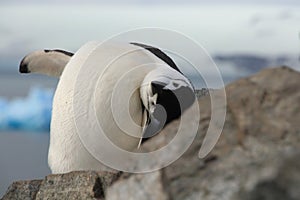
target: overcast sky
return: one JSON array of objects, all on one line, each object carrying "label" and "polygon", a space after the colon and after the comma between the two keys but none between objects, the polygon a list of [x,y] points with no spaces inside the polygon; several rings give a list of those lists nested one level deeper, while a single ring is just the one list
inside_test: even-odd
[{"label": "overcast sky", "polygon": [[298,0],[83,0],[85,1],[79,0],[50,0],[52,1],[46,0],[1,0],[1,3],[18,3],[22,4],[35,3],[40,3],[38,4],[44,3],[48,4],[59,3],[59,4],[64,3],[72,4],[76,3],[85,4],[89,3],[106,4],[135,4],[135,5],[139,4],[143,4],[147,5],[151,4],[155,5],[168,4],[172,5],[177,4],[265,4],[272,5],[276,4],[291,5],[300,5],[300,1]]},{"label": "overcast sky", "polygon": [[[203,1],[206,5],[199,4],[197,0],[179,1],[170,0],[160,1],[148,1],[144,0],[134,1],[113,0],[114,4],[110,1],[98,1],[97,5],[79,5],[67,0],[61,0],[52,6],[46,5],[41,5],[41,2],[50,2],[39,0],[20,1],[14,0],[1,0],[0,13],[0,62],[12,62],[15,66],[24,55],[33,50],[47,48],[60,48],[75,51],[87,41],[96,40],[103,40],[116,34],[132,29],[147,27],[158,27],[178,31],[197,41],[210,53],[246,53],[271,55],[282,54],[299,54],[300,11],[299,0],[289,0],[281,1],[277,0],[243,1],[232,0],[228,1],[215,0],[211,1]],[[120,6],[119,1],[124,3],[131,2],[141,2],[127,7]],[[109,2],[114,5],[105,5],[100,2]],[[150,3],[158,6],[142,6]],[[178,6],[181,1],[185,4]],[[245,3],[254,4],[245,6]],[[262,2],[269,5],[260,5]],[[226,2],[232,2],[229,6]],[[93,0],[83,2],[94,2]],[[32,2],[39,2],[38,5]]]}]

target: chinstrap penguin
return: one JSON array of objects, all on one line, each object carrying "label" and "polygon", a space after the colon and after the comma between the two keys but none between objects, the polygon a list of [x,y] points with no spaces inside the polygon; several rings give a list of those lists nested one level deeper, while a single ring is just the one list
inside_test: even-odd
[{"label": "chinstrap penguin", "polygon": [[[125,45],[111,44],[107,44],[97,50],[100,56],[96,58],[95,62],[99,59],[106,58],[117,54],[125,49],[129,51],[138,50],[134,53],[128,55],[124,60],[123,65],[117,62],[106,74],[107,80],[103,82],[102,86],[99,91],[99,96],[104,95],[100,99],[97,109],[99,117],[103,119],[103,127],[113,119],[111,114],[102,114],[111,104],[106,104],[107,100],[102,98],[111,98],[112,85],[125,73],[130,70],[137,64],[143,64],[143,62],[155,63],[153,69],[149,68],[142,73],[135,75],[133,82],[138,85],[139,90],[133,94],[133,105],[135,105],[133,117],[140,124],[141,128],[136,130],[135,137],[129,136],[123,133],[115,124],[104,127],[110,139],[118,146],[129,151],[139,147],[141,143],[155,135],[164,127],[173,120],[179,118],[182,113],[195,101],[194,89],[190,81],[182,73],[171,58],[165,53],[157,48],[147,45],[133,42]],[[81,143],[76,131],[76,127],[74,124],[74,116],[70,116],[71,110],[73,109],[72,104],[75,78],[78,74],[78,66],[84,64],[84,58],[97,48],[97,43],[88,43],[74,54],[63,50],[43,50],[33,52],[24,57],[20,64],[19,72],[24,73],[38,73],[60,78],[53,102],[53,108],[51,124],[49,154],[48,159],[49,165],[53,173],[63,173],[76,170],[102,170],[106,168],[88,152]],[[107,84],[110,81],[114,83]]]}]

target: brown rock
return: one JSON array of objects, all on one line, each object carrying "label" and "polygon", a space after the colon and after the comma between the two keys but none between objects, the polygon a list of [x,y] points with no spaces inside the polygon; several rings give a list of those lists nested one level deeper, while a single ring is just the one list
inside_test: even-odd
[{"label": "brown rock", "polygon": [[[132,199],[155,200],[164,200],[168,199],[168,196],[165,192],[163,187],[163,179],[162,172],[160,171],[155,171],[157,172],[142,174],[138,174],[134,176],[130,176],[130,177],[126,179],[120,180],[118,182],[108,189],[108,192],[107,199],[111,200],[128,199],[128,200]],[[126,187],[123,186],[126,185]]]},{"label": "brown rock", "polygon": [[106,172],[98,172],[89,171],[85,172],[73,172],[65,174],[51,175],[48,176],[44,179],[36,196],[36,199],[65,199],[66,197],[69,199],[93,199],[95,198],[100,199],[104,199],[105,195],[105,191],[107,188],[119,175],[114,173]]},{"label": "brown rock", "polygon": [[[248,78],[242,79],[231,84],[226,87],[227,103],[227,111],[225,125],[218,143],[208,157],[202,160],[198,158],[198,153],[210,121],[211,110],[210,101],[210,96],[201,97],[198,102],[201,110],[201,118],[197,136],[190,148],[175,162],[160,171],[163,175],[162,187],[169,199],[179,200],[186,199],[224,200],[239,199],[270,199],[276,194],[279,199],[300,199],[300,194],[296,188],[300,188],[300,170],[299,165],[300,127],[300,73],[285,67],[268,69]],[[179,121],[175,121],[164,129],[160,137],[151,139],[143,146],[147,150],[153,150],[168,143],[176,133]],[[134,189],[129,182],[135,179],[130,177],[127,181],[117,182],[108,190],[108,197],[112,194]],[[190,125],[194,122],[193,116],[190,112]],[[210,95],[218,95],[218,90],[213,90]],[[128,194],[123,198],[131,198]]]},{"label": "brown rock", "polygon": [[75,199],[73,200],[82,199],[100,199],[98,200],[105,199],[105,191],[120,175],[119,173],[103,172],[85,171],[87,172],[80,171],[76,172],[72,172],[65,174],[55,174],[46,176],[44,180],[30,181],[21,181],[13,183],[9,188],[8,191],[3,198],[3,200],[25,200],[23,199],[30,200],[57,199],[63,200],[64,199]]},{"label": "brown rock", "polygon": [[35,199],[37,193],[41,184],[42,180],[32,180],[30,181],[21,181],[15,182],[10,186],[9,187],[6,193],[2,198],[2,200],[19,200],[17,199],[28,200]]}]

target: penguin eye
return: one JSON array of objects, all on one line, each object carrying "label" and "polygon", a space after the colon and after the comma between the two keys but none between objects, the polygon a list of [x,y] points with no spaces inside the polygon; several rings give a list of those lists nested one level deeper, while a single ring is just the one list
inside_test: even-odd
[{"label": "penguin eye", "polygon": [[157,102],[157,100],[158,94],[155,94],[149,98],[149,103],[151,106],[155,106]]},{"label": "penguin eye", "polygon": [[180,85],[178,83],[174,82],[172,83],[175,88],[176,88]]}]

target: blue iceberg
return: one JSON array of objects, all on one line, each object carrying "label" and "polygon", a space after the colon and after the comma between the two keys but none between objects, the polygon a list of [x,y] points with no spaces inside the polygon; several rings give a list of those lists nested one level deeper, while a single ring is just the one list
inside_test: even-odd
[{"label": "blue iceberg", "polygon": [[51,114],[54,91],[50,89],[32,88],[29,93],[27,97],[14,99],[9,101],[4,98],[0,98],[0,131],[15,130],[27,131],[44,132],[49,131],[50,127]]}]

